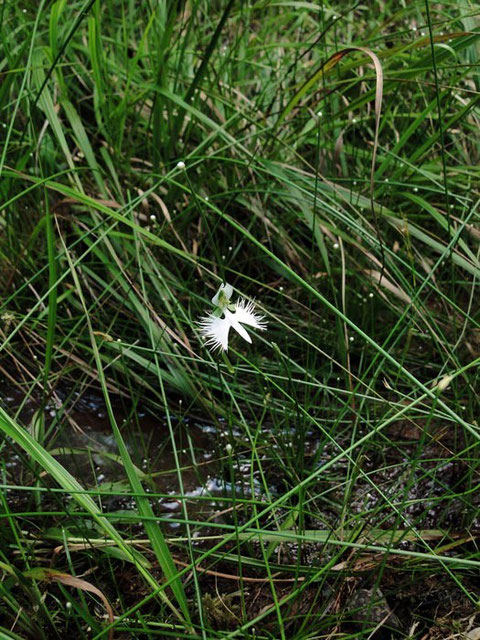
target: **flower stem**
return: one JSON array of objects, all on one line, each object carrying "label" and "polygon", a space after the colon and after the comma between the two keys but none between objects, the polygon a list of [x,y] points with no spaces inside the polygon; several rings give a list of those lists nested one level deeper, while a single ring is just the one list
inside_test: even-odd
[{"label": "flower stem", "polygon": [[229,373],[233,374],[234,373],[234,369],[225,352],[222,351],[222,357],[226,365],[229,372]]}]

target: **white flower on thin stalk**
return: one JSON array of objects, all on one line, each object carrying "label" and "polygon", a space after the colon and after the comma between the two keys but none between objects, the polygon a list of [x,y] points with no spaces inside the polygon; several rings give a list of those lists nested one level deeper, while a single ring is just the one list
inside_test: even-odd
[{"label": "white flower on thin stalk", "polygon": [[254,303],[240,298],[234,305],[230,301],[234,288],[228,284],[223,284],[212,299],[216,309],[199,320],[200,333],[206,340],[206,345],[212,350],[219,349],[223,351],[228,351],[228,344],[230,328],[234,329],[247,343],[252,343],[250,335],[242,325],[246,325],[261,330],[266,330],[267,324],[263,316],[256,313]]}]

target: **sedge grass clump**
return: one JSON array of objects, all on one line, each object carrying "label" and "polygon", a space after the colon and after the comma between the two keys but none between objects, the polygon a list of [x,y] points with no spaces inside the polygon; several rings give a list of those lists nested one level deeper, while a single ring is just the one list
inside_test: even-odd
[{"label": "sedge grass clump", "polygon": [[[218,2],[58,2],[2,3],[0,26],[4,55],[0,64],[0,281],[2,300],[0,311],[0,460],[4,527],[0,527],[0,623],[20,637],[117,637],[273,638],[297,640],[346,633],[342,620],[350,594],[374,577],[371,594],[385,592],[401,613],[404,634],[434,638],[467,631],[471,608],[450,613],[425,604],[424,594],[440,586],[450,608],[453,583],[473,608],[478,600],[478,475],[478,364],[480,352],[478,162],[475,68],[478,58],[478,12],[470,3],[372,2],[370,7],[338,0],[334,11],[322,3]],[[89,579],[116,598],[114,630],[71,590],[73,607],[67,616],[51,582],[27,585],[28,571],[51,564],[61,572]],[[78,429],[93,437],[71,456],[88,456],[96,474],[98,456],[108,453],[118,468],[118,483],[93,482],[59,455],[59,442],[70,442]],[[217,274],[244,292],[236,302],[230,284],[221,286],[210,313],[196,323],[201,284]],[[239,351],[233,367],[225,354],[233,345],[246,346],[267,324],[251,300],[259,289],[276,336]],[[207,592],[221,594],[216,606],[238,606],[239,630],[231,633],[209,614]],[[89,412],[77,413],[90,394],[106,408],[101,435]],[[7,398],[46,408],[45,429]],[[462,626],[434,636],[433,621],[442,617]],[[11,467],[9,439],[26,461]],[[374,630],[355,628],[348,637],[369,638]],[[199,335],[218,361],[191,339]],[[198,442],[192,420],[206,425]],[[15,502],[15,491],[26,495],[25,508]],[[51,510],[41,497],[59,496]],[[141,417],[145,411],[153,421],[151,432]],[[384,101],[378,100],[382,68]],[[113,451],[103,452],[103,434]]]}]

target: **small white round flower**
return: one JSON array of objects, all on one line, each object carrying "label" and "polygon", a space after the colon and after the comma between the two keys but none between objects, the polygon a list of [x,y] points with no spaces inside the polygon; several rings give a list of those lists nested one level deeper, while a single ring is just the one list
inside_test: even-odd
[{"label": "small white round flower", "polygon": [[176,166],[177,166],[178,169],[185,169],[186,166],[184,162],[183,161],[179,161]]},{"label": "small white round flower", "polygon": [[338,243],[334,243],[333,246],[334,249],[338,249],[339,248],[339,244]]},{"label": "small white round flower", "polygon": [[230,456],[233,450],[233,446],[229,443],[227,443],[225,447],[226,453]]},{"label": "small white round flower", "polygon": [[157,215],[153,214],[151,215],[150,216],[150,221],[155,222],[156,220],[156,216]]}]

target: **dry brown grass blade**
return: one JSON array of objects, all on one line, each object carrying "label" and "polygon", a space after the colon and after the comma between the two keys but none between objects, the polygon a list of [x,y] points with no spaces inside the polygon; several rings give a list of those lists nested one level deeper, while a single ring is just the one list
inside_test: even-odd
[{"label": "dry brown grass blade", "polygon": [[[272,577],[259,578],[233,574],[225,573],[207,569],[197,564],[195,566],[195,570],[201,573],[219,578],[241,582],[265,584],[272,582],[277,583],[296,583],[304,581],[306,577],[302,576],[293,578],[278,578],[279,573],[272,574]],[[192,566],[191,564],[182,561],[174,557],[174,561],[177,565],[188,568]]]},{"label": "dry brown grass blade", "polygon": [[[57,582],[66,586],[70,586],[95,595],[100,599],[106,608],[109,624],[114,623],[114,615],[113,610],[108,600],[101,590],[94,585],[87,581],[53,569],[45,568],[36,568],[24,573],[24,576],[31,579],[48,582]],[[113,636],[113,628],[108,631],[108,639],[112,640]]]},{"label": "dry brown grass blade", "polygon": [[410,296],[404,291],[387,279],[380,271],[376,270],[363,270],[363,272],[375,285],[382,286],[384,289],[392,294],[402,302],[408,304],[412,303]]}]

